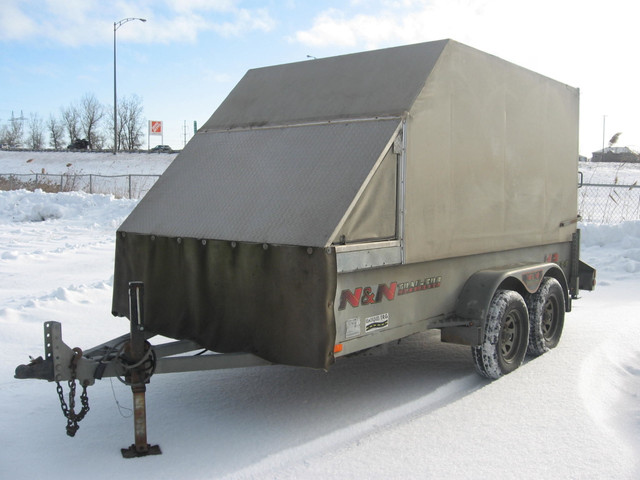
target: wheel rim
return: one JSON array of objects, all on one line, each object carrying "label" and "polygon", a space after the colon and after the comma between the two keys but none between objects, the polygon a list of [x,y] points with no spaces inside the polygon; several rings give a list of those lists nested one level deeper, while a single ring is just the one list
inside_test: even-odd
[{"label": "wheel rim", "polygon": [[543,336],[546,341],[552,340],[555,335],[557,327],[558,311],[558,305],[556,299],[553,297],[549,297],[546,302],[544,306],[543,314],[542,319],[542,330]]},{"label": "wheel rim", "polygon": [[500,349],[502,357],[506,363],[512,362],[518,353],[521,333],[521,319],[517,312],[511,311],[505,318],[504,324],[501,332],[500,341]]}]

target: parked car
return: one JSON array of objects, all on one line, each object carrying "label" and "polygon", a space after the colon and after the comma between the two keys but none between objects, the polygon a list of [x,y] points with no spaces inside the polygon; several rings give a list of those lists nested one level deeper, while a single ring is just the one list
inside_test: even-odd
[{"label": "parked car", "polygon": [[157,145],[151,149],[150,152],[157,153],[172,153],[173,150],[172,150],[170,146],[166,145]]},{"label": "parked car", "polygon": [[85,139],[76,139],[72,144],[68,145],[67,149],[74,150],[85,150],[89,147],[89,142]]}]

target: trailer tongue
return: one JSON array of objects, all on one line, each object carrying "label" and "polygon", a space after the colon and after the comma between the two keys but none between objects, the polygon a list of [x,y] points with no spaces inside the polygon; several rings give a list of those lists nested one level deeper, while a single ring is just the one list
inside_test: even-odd
[{"label": "trailer tongue", "polygon": [[[117,233],[112,312],[130,319],[131,333],[83,352],[63,343],[60,323],[45,323],[45,358],[16,368],[16,378],[39,378],[56,382],[71,436],[89,408],[86,390],[97,379],[116,375],[133,388],[135,443],[122,451],[126,457],[160,453],[146,440],[145,388],[153,374],[276,364],[328,369],[335,359],[430,329],[440,329],[442,341],[469,345],[478,373],[495,379],[518,368],[527,353],[536,357],[559,344],[565,317],[580,289],[594,289],[596,271],[580,261],[577,198],[578,90],[451,40],[446,40],[250,70],[119,228]],[[153,335],[167,336],[176,342],[151,345]],[[76,413],[75,384],[81,385],[80,411]],[[61,393],[63,381],[69,382],[69,400]]]},{"label": "trailer tongue", "polygon": [[[189,341],[178,341],[151,346],[148,340],[156,336],[145,331],[143,308],[144,287],[141,282],[131,282],[129,290],[130,302],[130,333],[83,352],[79,347],[71,348],[62,341],[62,325],[58,322],[48,322],[44,324],[45,358],[39,357],[27,364],[18,366],[15,372],[15,379],[42,379],[56,382],[57,390],[63,413],[67,421],[66,433],[73,438],[79,428],[79,423],[89,411],[88,387],[103,378],[115,377],[132,388],[133,400],[134,442],[130,447],[120,449],[124,458],[161,454],[160,446],[147,444],[145,389],[153,374],[206,370],[238,368],[271,364],[255,355],[241,353],[224,355],[210,353],[206,355],[201,347]],[[82,406],[79,412],[75,410],[77,383],[81,386],[82,392],[79,398]],[[67,382],[68,392],[66,398],[61,382]],[[199,352],[188,356],[179,356],[194,351]]]}]

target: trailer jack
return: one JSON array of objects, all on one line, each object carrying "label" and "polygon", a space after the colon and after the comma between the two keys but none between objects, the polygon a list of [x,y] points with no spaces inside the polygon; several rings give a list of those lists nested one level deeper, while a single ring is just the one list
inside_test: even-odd
[{"label": "trailer jack", "polygon": [[[67,420],[67,435],[74,436],[78,429],[78,424],[89,411],[87,388],[98,380],[109,377],[116,377],[131,388],[133,396],[134,444],[120,450],[124,458],[130,458],[161,454],[159,446],[147,444],[146,405],[146,387],[152,375],[160,374],[240,368],[271,365],[268,361],[249,353],[233,353],[223,354],[208,351],[196,343],[188,340],[180,340],[151,346],[148,340],[156,335],[145,330],[143,311],[143,282],[131,282],[129,286],[130,332],[95,347],[84,350],[69,347],[62,339],[62,324],[52,321],[44,323],[45,357],[32,358],[30,363],[17,366],[15,370],[15,379],[40,379],[56,383],[63,412]],[[77,383],[83,388],[80,398],[81,410],[75,413],[75,396]],[[61,383],[67,381],[69,386],[69,395],[66,401]]]},{"label": "trailer jack", "polygon": [[[125,345],[124,358],[127,362],[127,374],[125,378],[131,386],[133,397],[133,409],[135,442],[130,447],[121,449],[122,457],[131,458],[152,455],[157,455],[162,453],[158,445],[147,444],[146,406],[146,385],[150,380],[154,368],[153,351],[144,334],[143,298],[144,286],[142,282],[129,282],[130,337],[130,341]],[[150,368],[145,367],[150,364]]]}]

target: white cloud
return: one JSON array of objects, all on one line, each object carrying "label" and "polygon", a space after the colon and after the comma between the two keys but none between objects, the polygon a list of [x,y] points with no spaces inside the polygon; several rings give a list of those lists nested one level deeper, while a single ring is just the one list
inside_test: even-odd
[{"label": "white cloud", "polygon": [[22,12],[15,1],[10,1],[0,8],[0,39],[7,40],[19,40],[30,37],[36,32],[37,26],[35,22]]},{"label": "white cloud", "polygon": [[272,30],[276,22],[272,19],[267,10],[263,9],[252,10],[240,9],[235,12],[235,17],[233,21],[220,23],[211,23],[210,28],[214,31],[225,37],[234,36],[239,36],[250,31],[260,31],[267,32]]},{"label": "white cloud", "polygon": [[[454,38],[467,37],[478,30],[477,25],[483,12],[486,2],[470,0],[437,0],[433,1],[417,0],[380,0],[374,8],[369,1],[367,10],[371,13],[349,13],[345,10],[331,9],[321,13],[315,18],[311,29],[296,32],[294,40],[305,45],[320,47],[335,45],[340,46],[353,46],[361,44],[371,49],[392,43],[410,43],[443,38]],[[364,5],[361,0],[352,0],[351,6],[361,10]]]},{"label": "white cloud", "polygon": [[306,45],[315,47],[332,45],[345,46],[354,46],[359,40],[357,31],[355,27],[355,23],[353,19],[345,19],[343,13],[333,9],[322,13],[315,19],[313,27],[309,30],[296,32],[295,39],[301,43]]},{"label": "white cloud", "polygon": [[238,0],[166,0],[167,5],[174,11],[182,13],[190,13],[196,11],[208,11],[212,10],[217,11],[232,11],[237,9]]},{"label": "white cloud", "polygon": [[118,29],[118,39],[148,43],[195,42],[202,32],[212,31],[224,36],[240,36],[252,31],[268,32],[274,28],[275,22],[267,9],[261,8],[256,9],[238,8],[239,0],[159,0],[155,3],[145,0],[107,2],[96,0],[47,0],[43,4],[10,0],[4,0],[7,4],[0,9],[0,39],[23,41],[51,41],[68,46],[93,45],[112,41],[113,22],[125,18],[145,18],[149,21],[143,26]]}]

